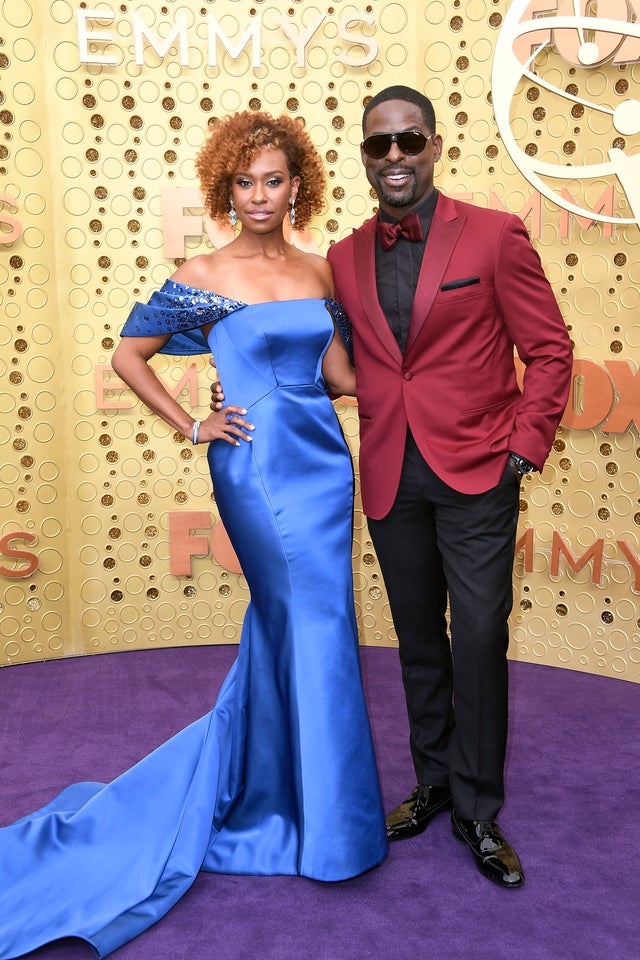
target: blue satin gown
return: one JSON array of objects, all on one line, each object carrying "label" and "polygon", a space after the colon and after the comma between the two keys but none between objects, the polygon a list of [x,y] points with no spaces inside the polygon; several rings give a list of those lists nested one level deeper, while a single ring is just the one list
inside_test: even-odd
[{"label": "blue satin gown", "polygon": [[[122,335],[173,334],[163,352],[190,354],[212,350],[228,402],[245,407],[255,427],[252,443],[212,442],[208,452],[216,502],[252,592],[237,657],[211,712],[180,732],[110,784],[83,783],[69,787],[46,807],[0,831],[0,960],[17,957],[57,938],[73,936],[89,941],[101,958],[151,926],[184,894],[200,869],[219,873],[257,875],[297,875],[334,882],[358,875],[379,863],[387,851],[377,770],[361,680],[352,591],[352,470],[350,456],[321,376],[321,361],[342,315],[335,302],[315,299],[248,305],[169,281],[147,303],[134,306]],[[198,327],[214,320],[207,346]]]}]

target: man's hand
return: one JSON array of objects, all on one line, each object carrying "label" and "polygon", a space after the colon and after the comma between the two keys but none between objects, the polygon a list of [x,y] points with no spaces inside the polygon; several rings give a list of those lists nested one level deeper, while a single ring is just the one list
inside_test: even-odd
[{"label": "man's hand", "polygon": [[[224,398],[224,394],[221,383],[218,379],[211,384],[211,396],[210,409],[216,412],[218,412],[222,410]],[[213,359],[210,359],[210,364],[215,368],[215,363]]]},{"label": "man's hand", "polygon": [[224,395],[220,381],[214,381],[211,386],[211,398],[210,409],[213,411],[218,412],[223,409]]}]

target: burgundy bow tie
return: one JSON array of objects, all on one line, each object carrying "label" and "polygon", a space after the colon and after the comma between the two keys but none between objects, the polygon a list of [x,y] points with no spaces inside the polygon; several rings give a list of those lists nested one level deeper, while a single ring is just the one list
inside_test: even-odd
[{"label": "burgundy bow tie", "polygon": [[414,212],[404,217],[402,220],[391,223],[382,221],[378,221],[376,228],[377,237],[383,250],[390,250],[397,242],[401,236],[411,241],[418,241],[422,240],[422,231],[418,214]]}]

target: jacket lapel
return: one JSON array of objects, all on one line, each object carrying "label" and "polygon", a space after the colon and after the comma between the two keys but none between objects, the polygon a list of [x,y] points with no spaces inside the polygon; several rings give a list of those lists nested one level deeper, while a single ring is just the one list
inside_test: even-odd
[{"label": "jacket lapel", "polygon": [[464,215],[459,215],[452,200],[440,194],[429,231],[415,295],[405,351],[406,357],[419,335],[426,321],[434,299],[437,293],[453,250],[464,225],[465,219]]},{"label": "jacket lapel", "polygon": [[366,317],[370,325],[386,349],[398,364],[402,364],[402,354],[387,320],[378,301],[375,268],[375,227],[378,217],[374,217],[353,233],[356,280],[360,300]]}]

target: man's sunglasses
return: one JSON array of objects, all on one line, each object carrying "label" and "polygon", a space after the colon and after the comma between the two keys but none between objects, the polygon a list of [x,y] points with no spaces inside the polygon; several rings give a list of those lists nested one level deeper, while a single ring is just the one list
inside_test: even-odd
[{"label": "man's sunglasses", "polygon": [[427,143],[434,135],[425,136],[421,131],[413,130],[390,134],[379,134],[368,137],[361,143],[361,148],[370,159],[381,159],[389,153],[392,143],[397,143],[399,149],[405,156],[414,156],[420,154],[425,148]]}]

